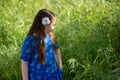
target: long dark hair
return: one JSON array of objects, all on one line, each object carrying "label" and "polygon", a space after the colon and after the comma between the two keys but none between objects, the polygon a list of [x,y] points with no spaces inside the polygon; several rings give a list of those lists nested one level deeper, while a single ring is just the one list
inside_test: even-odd
[{"label": "long dark hair", "polygon": [[[42,19],[45,17],[49,17],[50,21],[52,22],[52,21],[55,16],[55,14],[49,10],[45,9],[43,9],[39,11],[35,17],[31,27],[30,28],[29,33],[28,31],[28,35],[30,35],[34,33],[35,33],[38,40],[38,62],[46,63],[45,62],[45,40],[44,42],[45,36],[45,28],[43,24],[42,23]],[[49,35],[52,41],[52,43],[56,54],[57,49],[56,44],[56,40],[54,35],[51,31],[49,34]]]}]

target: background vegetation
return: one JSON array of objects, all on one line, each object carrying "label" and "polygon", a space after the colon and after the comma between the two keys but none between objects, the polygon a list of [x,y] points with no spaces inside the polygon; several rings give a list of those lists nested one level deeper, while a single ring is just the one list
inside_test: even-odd
[{"label": "background vegetation", "polygon": [[63,80],[119,80],[120,78],[120,0],[0,0],[0,80],[22,80],[21,74],[20,63],[20,59],[19,59],[21,48],[22,41],[23,41],[29,29],[36,14],[40,9],[45,8],[52,10],[56,15],[57,16],[57,20],[56,27],[54,31],[60,44],[61,48],[62,57],[63,63],[63,70],[64,68],[63,76]]}]

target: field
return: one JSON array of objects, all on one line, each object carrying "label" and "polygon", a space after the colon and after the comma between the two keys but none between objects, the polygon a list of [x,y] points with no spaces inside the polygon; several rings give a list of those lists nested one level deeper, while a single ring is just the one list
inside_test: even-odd
[{"label": "field", "polygon": [[37,12],[41,9],[45,8],[50,10],[54,12],[56,14],[57,20],[55,27],[54,34],[55,34],[60,45],[61,52],[63,64],[63,80],[120,80],[120,0],[0,0],[0,80],[22,80],[20,60],[21,48],[23,40],[24,40],[29,29]]}]

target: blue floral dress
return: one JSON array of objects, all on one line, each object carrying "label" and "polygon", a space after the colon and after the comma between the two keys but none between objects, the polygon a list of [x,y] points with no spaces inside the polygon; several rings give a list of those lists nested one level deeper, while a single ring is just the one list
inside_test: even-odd
[{"label": "blue floral dress", "polygon": [[[22,46],[22,50],[21,54],[20,59],[28,62],[28,74],[29,80],[62,80],[62,70],[57,67],[55,58],[54,54],[54,50],[51,39],[50,39],[49,35],[46,35],[45,40],[46,53],[45,56],[46,56],[45,59],[45,64],[38,63],[38,45],[37,47],[38,41],[36,37],[32,35],[28,35],[24,41]],[[59,44],[57,42],[57,48],[59,48]]]}]

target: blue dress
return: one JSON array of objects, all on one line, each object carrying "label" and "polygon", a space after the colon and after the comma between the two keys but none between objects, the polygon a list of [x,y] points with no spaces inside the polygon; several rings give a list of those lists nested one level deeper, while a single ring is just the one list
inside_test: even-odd
[{"label": "blue dress", "polygon": [[[46,53],[45,56],[45,64],[38,63],[38,48],[37,43],[38,45],[38,41],[36,37],[32,35],[28,35],[24,41],[22,46],[22,50],[21,54],[20,59],[28,62],[28,74],[29,80],[62,80],[62,70],[58,68],[58,66],[56,64],[56,60],[54,54],[54,50],[51,39],[50,39],[49,35],[46,35],[45,40]],[[59,48],[59,44],[57,42],[57,48]]]}]

